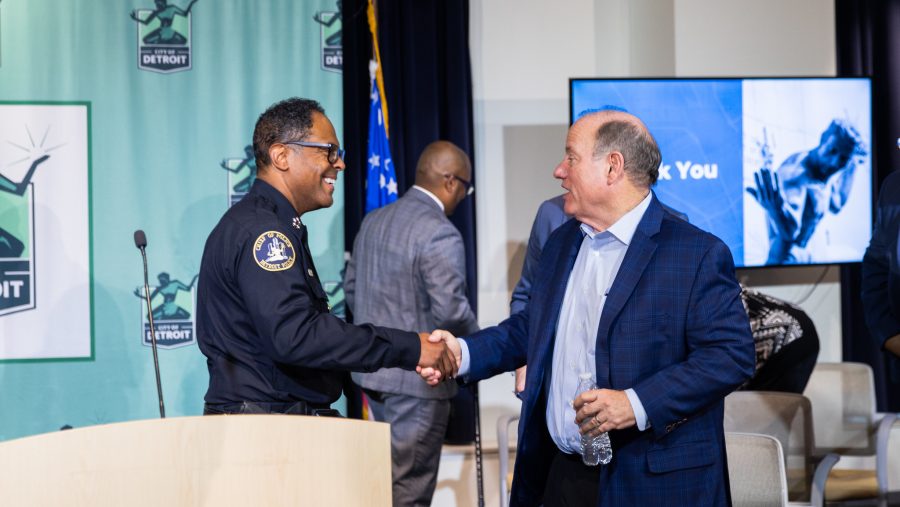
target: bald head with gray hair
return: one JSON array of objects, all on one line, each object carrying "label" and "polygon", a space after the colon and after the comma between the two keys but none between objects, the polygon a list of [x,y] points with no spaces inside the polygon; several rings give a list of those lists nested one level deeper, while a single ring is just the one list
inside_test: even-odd
[{"label": "bald head with gray hair", "polygon": [[593,153],[595,159],[613,151],[619,151],[623,156],[625,173],[634,185],[643,188],[649,188],[656,183],[661,162],[661,153],[655,140],[643,122],[632,114],[626,112],[613,110],[602,110],[597,112],[589,113],[580,118],[598,122]]}]

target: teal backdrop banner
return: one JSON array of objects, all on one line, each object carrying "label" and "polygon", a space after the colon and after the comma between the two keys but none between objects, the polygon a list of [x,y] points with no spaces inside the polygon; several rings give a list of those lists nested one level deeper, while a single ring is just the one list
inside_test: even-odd
[{"label": "teal backdrop banner", "polygon": [[[208,380],[205,358],[197,348],[194,316],[197,274],[206,237],[226,209],[243,196],[256,174],[250,142],[256,117],[272,103],[295,95],[319,100],[342,139],[341,21],[336,0],[138,0],[83,2],[64,0],[0,0],[0,408],[0,440],[72,427],[158,417],[158,404],[143,289],[141,257],[133,242],[133,231],[143,229],[147,234],[152,308],[160,348],[159,359],[167,416],[200,415]],[[339,177],[334,206],[303,216],[311,232],[310,246],[333,308],[339,313],[343,307],[341,272],[344,262],[342,181]]]}]

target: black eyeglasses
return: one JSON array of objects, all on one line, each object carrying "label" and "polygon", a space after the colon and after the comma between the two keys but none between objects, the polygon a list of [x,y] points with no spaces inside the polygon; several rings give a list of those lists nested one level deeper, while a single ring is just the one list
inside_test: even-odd
[{"label": "black eyeglasses", "polygon": [[463,184],[466,190],[466,195],[468,196],[473,194],[475,189],[473,183],[460,177],[456,175],[450,174],[446,174],[446,176],[457,180]]},{"label": "black eyeglasses", "polygon": [[339,159],[343,160],[345,155],[345,151],[336,145],[331,143],[322,143],[299,141],[287,141],[282,143],[283,144],[296,145],[306,147],[325,149],[327,150],[327,159],[329,163],[334,164]]}]

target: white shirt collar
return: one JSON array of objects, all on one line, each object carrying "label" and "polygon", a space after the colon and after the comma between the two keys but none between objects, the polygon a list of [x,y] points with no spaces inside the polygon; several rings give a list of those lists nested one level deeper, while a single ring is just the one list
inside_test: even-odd
[{"label": "white shirt collar", "polygon": [[438,205],[442,212],[446,210],[442,202],[433,193],[426,189],[422,187],[417,185],[413,185],[412,188],[416,189],[424,193],[432,199]]},{"label": "white shirt collar", "polygon": [[[606,231],[624,244],[629,245],[640,221],[648,208],[652,199],[652,192],[648,192],[648,194],[640,203],[609,227]],[[600,233],[588,225],[581,223],[581,230],[593,240]]]}]

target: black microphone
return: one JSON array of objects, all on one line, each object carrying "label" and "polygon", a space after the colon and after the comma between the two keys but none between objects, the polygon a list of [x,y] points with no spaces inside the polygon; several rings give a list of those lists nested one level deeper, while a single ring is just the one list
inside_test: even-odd
[{"label": "black microphone", "polygon": [[134,238],[135,246],[140,250],[143,261],[144,289],[144,294],[147,307],[147,315],[150,327],[152,349],[159,403],[160,417],[165,419],[165,411],[162,391],[157,348],[157,344],[154,321],[153,320],[149,286],[148,272],[146,252],[147,240],[144,231],[139,229],[134,232]]},{"label": "black microphone", "polygon": [[146,236],[143,230],[136,230],[134,233],[134,238],[135,246],[142,251],[147,247],[147,241]]}]

